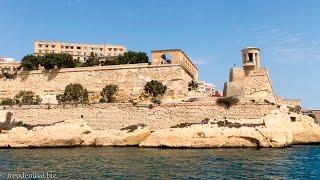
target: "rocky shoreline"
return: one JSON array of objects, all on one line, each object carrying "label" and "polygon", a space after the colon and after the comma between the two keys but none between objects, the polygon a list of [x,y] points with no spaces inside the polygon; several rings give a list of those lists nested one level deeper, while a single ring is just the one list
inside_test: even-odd
[{"label": "rocky shoreline", "polygon": [[88,146],[137,146],[141,147],[166,148],[233,148],[245,147],[266,148],[277,148],[286,147],[295,144],[315,144],[320,143],[320,126],[316,124],[312,118],[308,116],[289,112],[287,108],[281,108],[272,111],[257,121],[262,123],[239,123],[235,120],[229,119],[206,119],[193,124],[183,123],[170,128],[156,130],[152,132],[145,124],[139,124],[133,125],[120,129],[115,129],[97,130],[93,129],[82,120],[76,121],[68,121],[60,122],[47,126],[23,127],[23,123],[7,130],[1,130],[0,137],[0,148],[42,148],[65,147]]}]

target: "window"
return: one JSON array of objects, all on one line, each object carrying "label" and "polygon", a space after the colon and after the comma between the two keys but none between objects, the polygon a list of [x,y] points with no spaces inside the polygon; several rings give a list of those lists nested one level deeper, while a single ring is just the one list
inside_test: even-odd
[{"label": "window", "polygon": [[100,48],[100,51],[103,51],[103,48]]},{"label": "window", "polygon": [[112,51],[112,48],[108,48],[109,51]]},{"label": "window", "polygon": [[80,50],[81,48],[82,47],[78,46],[77,49]]},{"label": "window", "polygon": [[253,53],[250,53],[248,54],[249,58],[249,62],[253,62]]},{"label": "window", "polygon": [[115,52],[116,50],[117,52],[117,48],[113,48]]},{"label": "window", "polygon": [[121,48],[119,48],[119,51],[123,51],[123,49]]},{"label": "window", "polygon": [[55,48],[55,45],[52,45],[52,48]]},{"label": "window", "polygon": [[72,49],[75,47],[71,46],[71,50]]},{"label": "window", "polygon": [[46,44],[45,47],[48,48],[48,44]]},{"label": "window", "polygon": [[42,47],[42,44],[38,44],[39,47]]},{"label": "window", "polygon": [[61,49],[65,48],[63,47],[65,46],[61,45]]}]

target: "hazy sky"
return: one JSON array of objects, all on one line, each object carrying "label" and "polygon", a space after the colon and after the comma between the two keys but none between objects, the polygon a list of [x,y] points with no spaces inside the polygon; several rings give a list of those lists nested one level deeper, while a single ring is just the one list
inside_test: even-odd
[{"label": "hazy sky", "polygon": [[303,1],[291,0],[269,0],[265,1],[251,0],[223,0],[219,1],[207,0],[118,0],[111,1],[81,0],[0,0],[0,56],[11,57],[20,59],[25,55],[33,52],[33,41],[38,40],[54,40],[97,43],[122,44],[126,45],[129,50],[149,52],[155,49],[180,48],[185,51],[198,66],[200,71],[200,79],[214,83],[217,88],[222,90],[224,81],[227,81],[230,67],[241,64],[241,49],[247,46],[255,46],[261,48],[261,62],[263,66],[268,67],[273,83],[273,87],[278,95],[290,98],[301,98],[304,107],[313,108],[320,108],[320,85],[319,81],[320,55],[320,1],[314,0]]}]

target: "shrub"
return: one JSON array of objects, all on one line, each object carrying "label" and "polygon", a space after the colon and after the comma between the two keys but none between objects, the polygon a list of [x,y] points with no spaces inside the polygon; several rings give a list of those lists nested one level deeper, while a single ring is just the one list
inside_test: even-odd
[{"label": "shrub", "polygon": [[110,84],[106,86],[105,86],[101,92],[102,93],[100,93],[103,98],[107,100],[107,102],[114,102],[115,100],[115,98],[113,96],[117,93],[118,89],[119,89],[117,85]]},{"label": "shrub", "polygon": [[78,104],[78,103],[83,104],[87,104],[88,102],[88,93],[87,89],[83,88],[84,87],[80,84],[76,83],[74,84],[70,84],[65,87],[65,89],[64,94],[57,95],[56,99],[57,97],[58,102],[66,102]]},{"label": "shrub", "polygon": [[5,99],[1,101],[1,105],[7,105],[12,106],[16,104],[16,101],[13,99],[8,98],[6,99]]},{"label": "shrub", "polygon": [[234,105],[236,105],[239,101],[239,99],[235,97],[220,97],[222,98],[218,98],[216,102],[217,104],[218,105],[226,107],[227,109]]},{"label": "shrub", "polygon": [[20,91],[19,93],[15,95],[14,99],[17,104],[22,105],[36,105],[40,104],[40,103],[42,100],[38,94],[37,96],[34,92],[30,91]]},{"label": "shrub", "polygon": [[152,97],[156,97],[160,95],[162,95],[166,92],[167,88],[168,87],[164,85],[160,82],[156,80],[151,80],[153,81],[147,82],[147,83],[144,87],[144,89],[145,93],[151,95]]}]

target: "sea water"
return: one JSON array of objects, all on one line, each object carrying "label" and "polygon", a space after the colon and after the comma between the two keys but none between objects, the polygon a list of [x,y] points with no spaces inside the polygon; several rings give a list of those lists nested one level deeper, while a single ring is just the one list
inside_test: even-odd
[{"label": "sea water", "polygon": [[320,146],[315,145],[313,146],[294,146],[286,148],[275,149],[267,148],[258,149],[250,148],[237,148],[229,149],[225,148],[209,149],[165,149],[149,148],[127,147],[93,147],[59,148],[23,149],[0,149],[0,179],[5,179],[10,178],[14,179],[21,178],[39,178],[76,179],[100,179],[105,178],[128,179],[238,179],[259,179],[263,178],[278,179],[320,179]]}]

